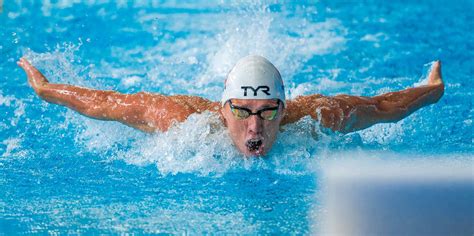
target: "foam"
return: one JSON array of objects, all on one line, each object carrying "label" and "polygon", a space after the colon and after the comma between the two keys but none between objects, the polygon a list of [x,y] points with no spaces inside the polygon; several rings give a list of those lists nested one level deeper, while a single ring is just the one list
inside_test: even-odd
[{"label": "foam", "polygon": [[2,144],[6,145],[6,149],[4,153],[3,152],[2,157],[9,157],[17,150],[18,150],[21,145],[21,143],[22,139],[18,138],[10,138],[5,140],[4,141],[3,139]]},{"label": "foam", "polygon": [[[164,14],[142,10],[137,16],[142,28],[134,28],[139,32],[144,32],[159,39],[159,43],[152,46],[111,45],[110,51],[113,58],[120,58],[119,63],[108,58],[88,64],[78,56],[84,42],[59,44],[50,52],[38,53],[26,49],[25,55],[54,83],[65,83],[101,89],[145,91],[167,94],[186,94],[197,95],[218,101],[221,96],[224,78],[237,60],[249,54],[260,54],[267,57],[279,68],[288,89],[289,98],[317,92],[329,93],[349,89],[356,94],[372,84],[380,84],[381,78],[370,78],[362,82],[343,82],[338,79],[343,71],[339,68],[318,69],[318,73],[328,75],[315,78],[315,82],[293,83],[307,61],[315,56],[334,55],[344,49],[348,32],[339,20],[328,18],[321,21],[313,21],[297,15],[287,16],[287,10],[269,11],[267,4],[255,3],[243,8],[238,3],[229,9],[222,9],[203,14],[196,18],[184,17],[180,14]],[[70,111],[62,114],[65,118],[64,127],[73,126],[75,143],[85,151],[97,153],[109,160],[121,160],[134,165],[155,165],[161,174],[193,173],[206,176],[219,176],[235,169],[269,169],[284,175],[302,175],[314,173],[315,159],[325,159],[333,148],[353,147],[359,145],[386,145],[403,142],[407,125],[413,117],[395,124],[380,124],[354,134],[342,137],[337,134],[326,134],[320,130],[319,123],[307,117],[295,124],[284,127],[268,157],[263,161],[259,159],[245,159],[236,151],[219,119],[208,113],[192,116],[184,123],[175,125],[168,132],[148,135],[118,123],[92,120]],[[188,28],[200,29],[199,34],[187,34],[174,39],[161,34],[167,30],[176,32]],[[411,78],[401,77],[389,80],[395,84]],[[167,19],[173,24],[161,24],[161,19]],[[375,92],[392,90],[390,85]],[[20,117],[28,106],[17,111]],[[49,105],[44,110],[51,109]]]},{"label": "foam", "polygon": [[23,101],[22,99],[19,99],[13,96],[3,96],[1,90],[0,93],[0,106],[13,107],[14,109],[13,114],[15,115],[12,117],[10,117],[9,122],[6,122],[11,126],[16,126],[22,117],[25,113],[26,105]]},{"label": "foam", "polygon": [[423,68],[423,72],[418,82],[417,82],[412,85],[416,87],[423,85],[427,85],[428,83],[429,74],[430,74],[433,68],[435,62],[434,61],[429,63],[424,64]]},{"label": "foam", "polygon": [[86,76],[86,72],[90,70],[90,66],[85,66],[81,65],[81,58],[76,55],[76,54],[80,49],[83,44],[81,38],[77,44],[71,43],[64,43],[61,45],[56,45],[52,51],[41,53],[34,52],[30,49],[24,49],[24,56],[29,60],[31,64],[40,69],[40,70],[51,83],[56,83],[73,84],[78,86],[95,87],[100,88],[101,85],[100,81],[94,81],[94,77]]},{"label": "foam", "polygon": [[[163,205],[151,196],[139,201],[120,201],[97,205],[93,203],[104,200],[86,195],[70,200],[53,197],[48,199],[32,199],[28,201],[19,200],[18,211],[25,215],[22,219],[22,223],[28,225],[29,233],[40,233],[45,231],[52,232],[51,229],[75,226],[76,233],[81,234],[87,233],[91,229],[107,232],[121,233],[132,232],[143,232],[148,234],[175,233],[205,234],[211,232],[225,231],[226,233],[245,234],[256,234],[261,227],[259,223],[251,223],[242,211],[228,212],[223,209],[216,209],[212,212],[204,212],[196,202],[190,202],[177,205],[177,203],[171,201],[168,205]],[[38,214],[48,218],[48,222],[40,221],[30,216]],[[83,225],[86,220],[87,225]]]},{"label": "foam", "polygon": [[[340,51],[344,46],[346,30],[337,19],[327,19],[321,22],[308,21],[303,17],[286,17],[287,12],[271,12],[265,3],[251,3],[243,7],[239,4],[231,5],[232,11],[225,9],[204,14],[197,18],[184,17],[180,14],[164,14],[153,12],[142,11],[137,15],[143,31],[162,39],[158,45],[149,47],[139,46],[131,47],[111,46],[112,57],[120,58],[120,64],[104,61],[85,66],[78,54],[83,42],[58,45],[52,52],[38,53],[27,50],[25,56],[53,82],[72,84],[100,89],[107,89],[105,78],[111,78],[117,81],[115,89],[133,89],[157,92],[165,94],[193,94],[216,100],[221,96],[224,78],[237,60],[249,54],[259,54],[267,57],[280,69],[286,83],[290,83],[306,61],[315,55],[323,55]],[[72,111],[64,113],[66,120],[64,126],[72,126],[76,132],[75,142],[89,152],[108,153],[107,159],[115,160],[119,159],[135,165],[156,165],[161,174],[194,173],[201,175],[220,175],[236,168],[253,169],[262,169],[274,168],[279,174],[307,174],[312,163],[311,159],[318,148],[308,147],[300,147],[293,140],[309,143],[315,147],[319,147],[318,141],[312,136],[306,137],[307,132],[316,132],[313,128],[294,134],[294,129],[299,125],[308,125],[315,121],[305,120],[295,126],[288,126],[278,139],[272,152],[265,163],[258,159],[243,159],[233,146],[225,128],[218,119],[210,114],[192,115],[186,122],[174,126],[168,132],[146,135],[118,123],[98,121],[83,117]],[[160,33],[164,28],[171,31],[178,31],[188,27],[201,30],[202,34],[192,34],[169,40]],[[159,20],[165,18],[174,24],[161,25]],[[47,9],[70,6],[57,6],[49,5]]]},{"label": "foam", "polygon": [[320,130],[319,122],[313,120],[308,116],[296,123],[285,126],[277,139],[271,152],[264,158],[244,158],[233,145],[225,128],[216,114],[208,112],[191,115],[185,122],[174,125],[166,132],[158,132],[151,135],[142,133],[117,123],[94,121],[73,112],[67,112],[67,122],[71,122],[76,129],[76,143],[89,151],[104,155],[108,155],[107,160],[121,160],[131,164],[140,166],[155,165],[161,175],[174,175],[180,173],[191,173],[203,176],[221,176],[229,171],[244,170],[271,170],[278,174],[287,175],[305,175],[314,173],[315,160],[324,159],[325,153],[331,142],[341,142],[331,134],[326,134]]}]

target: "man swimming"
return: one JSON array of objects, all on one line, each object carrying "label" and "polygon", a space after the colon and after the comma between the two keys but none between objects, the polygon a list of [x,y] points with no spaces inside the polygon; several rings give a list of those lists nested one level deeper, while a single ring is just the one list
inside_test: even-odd
[{"label": "man swimming", "polygon": [[226,78],[223,95],[220,102],[214,102],[201,97],[182,95],[168,96],[143,92],[132,94],[123,94],[113,91],[96,90],[63,84],[52,84],[33,66],[24,57],[18,61],[18,65],[25,70],[30,85],[41,98],[48,102],[65,106],[91,118],[102,120],[113,120],[146,132],[166,131],[175,123],[185,121],[191,114],[209,111],[219,115],[224,125],[228,128],[230,136],[236,148],[246,156],[256,156],[265,155],[271,148],[277,136],[280,126],[297,121],[306,116],[320,121],[321,125],[334,131],[346,133],[363,129],[378,123],[397,122],[420,108],[437,102],[444,94],[444,84],[441,77],[441,65],[439,61],[435,62],[428,77],[428,84],[421,86],[371,97],[340,95],[330,97],[317,94],[297,97],[293,100],[286,100],[283,83],[279,72],[273,64],[261,56],[247,56],[238,61]]}]

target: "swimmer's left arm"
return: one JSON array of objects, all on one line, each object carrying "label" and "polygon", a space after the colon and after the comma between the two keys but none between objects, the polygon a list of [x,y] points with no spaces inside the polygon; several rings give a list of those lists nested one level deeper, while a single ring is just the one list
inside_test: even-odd
[{"label": "swimmer's left arm", "polygon": [[[384,94],[372,97],[341,95],[330,97],[326,97],[319,95],[314,95],[301,97],[288,104],[289,111],[286,113],[291,114],[291,108],[300,116],[310,115],[314,118],[320,120],[322,125],[336,131],[347,133],[367,128],[378,123],[396,122],[408,116],[417,110],[423,107],[437,102],[442,96],[444,92],[444,84],[441,77],[441,65],[438,60],[434,65],[429,77],[427,85]],[[293,115],[293,120],[298,118],[298,116]],[[294,109],[299,107],[301,109]]]}]

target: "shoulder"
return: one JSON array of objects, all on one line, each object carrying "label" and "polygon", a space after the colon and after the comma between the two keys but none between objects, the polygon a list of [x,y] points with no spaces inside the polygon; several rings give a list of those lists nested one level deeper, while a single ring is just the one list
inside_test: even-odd
[{"label": "shoulder", "polygon": [[170,96],[170,99],[176,103],[181,105],[187,108],[188,109],[192,110],[193,113],[200,113],[205,111],[209,111],[216,112],[218,111],[220,107],[220,103],[218,102],[214,102],[208,99],[201,97],[197,96],[185,95],[172,95],[174,96]]},{"label": "shoulder", "polygon": [[285,113],[285,117],[282,122],[283,125],[289,123],[293,123],[306,116],[310,116],[313,120],[319,120],[323,126],[330,128],[334,130],[339,128],[341,125],[341,121],[344,116],[345,110],[350,107],[344,102],[344,99],[340,99],[335,97],[331,97],[325,96],[318,94],[313,94],[315,95],[301,96],[297,97],[294,99],[287,102],[287,108]]},{"label": "shoulder", "polygon": [[165,111],[171,114],[180,114],[180,116],[184,118],[194,113],[201,113],[205,111],[218,112],[220,107],[218,102],[214,102],[202,97],[197,96],[185,95],[172,95],[168,96],[159,94],[146,93],[142,93],[146,98],[147,102],[154,110],[158,110]]},{"label": "shoulder", "polygon": [[299,120],[305,116],[311,116],[312,118],[316,118],[315,108],[316,108],[315,102],[325,97],[317,93],[312,95],[304,96],[299,96],[286,102],[285,115],[282,121],[282,126],[289,123],[293,123]]},{"label": "shoulder", "polygon": [[287,101],[287,111],[293,111],[309,109],[313,109],[319,106],[330,103],[331,99],[328,97],[318,94],[312,94],[314,95],[300,96],[299,96],[293,99]]}]

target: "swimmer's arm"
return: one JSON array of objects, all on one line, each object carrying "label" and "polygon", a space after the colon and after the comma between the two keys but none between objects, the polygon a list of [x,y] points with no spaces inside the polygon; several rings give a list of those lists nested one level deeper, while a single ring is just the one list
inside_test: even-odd
[{"label": "swimmer's arm", "polygon": [[437,102],[442,96],[444,92],[444,84],[441,77],[441,65],[439,61],[434,64],[429,77],[427,85],[384,94],[373,97],[369,97],[340,95],[333,97],[325,97],[318,95],[307,96],[295,99],[294,104],[288,102],[288,114],[291,114],[290,109],[300,110],[295,112],[302,117],[291,116],[285,120],[291,121],[295,120],[307,115],[320,120],[322,125],[336,131],[347,133],[367,128],[378,123],[396,122],[408,116],[417,110],[423,107]]},{"label": "swimmer's arm", "polygon": [[23,68],[27,74],[29,83],[37,94],[43,99],[48,102],[65,106],[74,110],[86,116],[101,120],[109,120],[118,121],[129,126],[139,129],[146,132],[165,131],[175,122],[182,122],[190,115],[194,113],[209,110],[213,103],[203,98],[192,96],[165,96],[161,95],[141,92],[136,94],[123,94],[113,91],[96,90],[63,84],[52,84],[34,67],[22,58],[17,64]]}]

